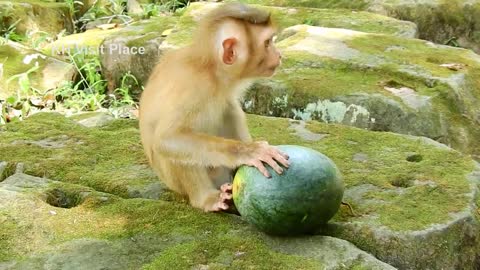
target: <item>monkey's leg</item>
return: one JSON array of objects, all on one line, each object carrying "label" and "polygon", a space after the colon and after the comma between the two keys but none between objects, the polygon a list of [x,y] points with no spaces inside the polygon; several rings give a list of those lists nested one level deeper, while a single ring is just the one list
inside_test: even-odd
[{"label": "monkey's leg", "polygon": [[208,173],[210,178],[216,187],[219,188],[223,185],[227,183],[231,183],[233,182],[234,170],[221,166],[222,167],[208,168]]},{"label": "monkey's leg", "polygon": [[184,185],[187,194],[189,198],[190,204],[194,207],[202,209],[205,211],[219,211],[226,210],[230,207],[228,203],[232,198],[231,189],[231,185],[227,183],[227,184],[221,186],[220,191],[210,177],[207,168],[192,166],[188,166],[189,168],[184,171],[184,181],[188,181],[189,185]]}]

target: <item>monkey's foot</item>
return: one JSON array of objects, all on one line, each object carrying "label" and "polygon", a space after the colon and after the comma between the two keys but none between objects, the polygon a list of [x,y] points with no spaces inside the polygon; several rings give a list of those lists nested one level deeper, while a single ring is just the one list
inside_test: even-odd
[{"label": "monkey's foot", "polygon": [[224,191],[220,192],[218,197],[214,203],[213,206],[207,211],[215,212],[228,210],[229,208],[230,203],[232,199],[232,194],[227,192],[222,192]]},{"label": "monkey's foot", "polygon": [[225,211],[229,209],[231,204],[232,204],[232,191],[233,185],[230,183],[225,183],[220,186],[220,192],[213,198],[213,206],[209,207],[208,211],[214,212]]},{"label": "monkey's foot", "polygon": [[220,189],[222,193],[230,193],[230,194],[232,193],[233,185],[230,183],[225,183],[221,185]]}]

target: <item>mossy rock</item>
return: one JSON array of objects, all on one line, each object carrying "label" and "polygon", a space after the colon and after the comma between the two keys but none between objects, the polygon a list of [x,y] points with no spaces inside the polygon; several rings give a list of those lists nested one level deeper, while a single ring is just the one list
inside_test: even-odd
[{"label": "mossy rock", "polygon": [[441,0],[437,1],[395,0],[384,1],[372,0],[354,0],[350,1],[346,0],[320,1],[298,0],[241,0],[241,2],[286,7],[303,7],[334,8],[360,10],[368,11],[396,18],[402,20],[411,21],[418,25],[419,38],[429,40],[441,44],[448,43],[452,45],[458,44],[463,47],[472,49],[480,54],[480,1],[476,0],[467,1],[463,0]]},{"label": "mossy rock", "polygon": [[[73,21],[69,6],[65,3],[58,3],[54,1],[27,0],[17,1],[2,1],[0,3],[0,17],[2,17],[4,26],[7,28],[17,22],[15,32],[23,36],[27,39],[25,42],[32,42],[36,39],[40,38],[45,35],[51,38],[54,38],[63,31],[69,33],[73,33]],[[30,33],[27,38],[26,33],[30,31]]]},{"label": "mossy rock", "polygon": [[[136,264],[151,269],[187,268],[202,265],[220,267],[294,269],[338,269],[342,263],[349,269],[392,269],[340,240],[316,236],[297,238],[271,238],[259,232],[242,220],[230,215],[202,213],[164,189],[155,200],[130,197],[147,197],[146,195],[132,196],[128,189],[139,190],[159,181],[147,166],[140,142],[137,120],[115,120],[98,127],[87,128],[76,122],[88,116],[71,119],[53,113],[38,113],[21,122],[7,124],[0,134],[0,154],[0,159],[10,164],[25,163],[25,173],[39,178],[15,174],[0,184],[1,219],[0,232],[0,259],[8,269],[23,269],[45,265],[47,258],[52,258],[54,265],[66,264],[73,266],[84,264],[90,268],[114,262],[113,258],[125,265]],[[383,261],[401,269],[474,269],[480,250],[477,186],[480,180],[479,165],[460,153],[426,138],[401,135],[385,132],[375,132],[339,125],[249,115],[248,122],[254,140],[268,140],[272,145],[289,144],[302,145],[324,153],[337,164],[346,184],[345,201],[353,205],[354,215],[343,206],[329,225],[318,233],[347,240]],[[72,198],[59,205],[77,205],[70,208],[60,208],[49,205],[44,197]],[[108,250],[101,256],[91,250]]]},{"label": "mossy rock", "polygon": [[[283,53],[283,62],[276,75],[270,79],[257,82],[245,96],[244,107],[247,112],[259,114],[286,117],[305,120],[312,119],[333,123],[340,123],[363,128],[429,137],[472,155],[480,155],[480,143],[475,138],[480,137],[480,80],[480,57],[469,50],[455,48],[415,39],[408,39],[387,35],[367,33],[343,29],[314,27],[305,25],[299,25],[284,30],[280,36],[277,45]],[[456,64],[458,69],[449,69],[447,64]]]},{"label": "mossy rock", "polygon": [[11,95],[17,94],[17,91],[23,95],[18,79],[13,79],[8,83],[7,81],[15,75],[21,74],[33,69],[28,75],[31,86],[37,89],[42,93],[48,90],[58,88],[65,80],[71,80],[76,72],[74,66],[70,64],[48,56],[17,43],[9,41],[0,46],[0,99],[4,99]]},{"label": "mossy rock", "polygon": [[459,0],[442,0],[440,1],[427,1],[420,3],[413,1],[395,1],[389,4],[384,4],[380,7],[371,6],[372,11],[375,7],[378,13],[413,22],[417,24],[420,38],[432,41],[437,43],[463,47],[473,49],[476,53],[480,53],[480,1],[476,0],[469,1]]},{"label": "mossy rock", "polygon": [[[183,203],[140,199],[124,199],[108,194],[98,192],[82,186],[67,184],[22,174],[15,174],[0,184],[0,205],[1,209],[0,242],[0,268],[5,269],[42,269],[46,268],[91,269],[181,269],[209,267],[217,269],[235,268],[240,269],[257,268],[266,269],[337,269],[342,265],[346,269],[366,269],[393,270],[394,268],[380,261],[346,241],[326,236],[317,236],[306,239],[278,239],[266,236],[252,229],[235,216],[216,214],[206,214],[192,208]],[[54,203],[65,198],[70,199],[71,207],[59,207]],[[38,230],[28,231],[33,226]]]},{"label": "mossy rock", "polygon": [[[110,91],[119,86],[121,78],[128,70],[142,82],[145,82],[158,59],[163,51],[185,45],[189,42],[197,22],[207,11],[219,5],[215,3],[199,3],[190,3],[186,10],[171,17],[158,17],[131,25],[109,37],[103,43],[104,48],[121,48],[112,52],[107,52],[101,56],[102,65],[108,81]],[[412,37],[416,36],[416,26],[412,23],[400,21],[383,16],[365,12],[354,13],[350,11],[311,9],[296,9],[260,7],[270,9],[274,17],[278,19],[278,24],[282,28],[306,22],[316,25],[321,25],[335,27],[345,27],[368,32],[383,33]],[[119,52],[124,48],[133,48],[145,48],[145,53],[133,55]]]},{"label": "mossy rock", "polygon": [[82,53],[88,55],[94,56],[99,55],[101,51],[100,47],[102,43],[105,39],[115,35],[123,29],[121,28],[114,28],[109,30],[95,29],[91,29],[81,33],[69,35],[64,37],[62,37],[55,41],[44,46],[41,50],[44,53],[48,55],[60,58],[67,58],[68,55],[72,55],[78,53]]},{"label": "mossy rock", "polygon": [[[121,80],[125,73],[129,72],[141,82],[146,82],[150,73],[163,51],[159,46],[165,38],[164,34],[165,30],[171,29],[179,18],[176,16],[160,16],[132,24],[124,28],[112,35],[106,38],[100,45],[104,50],[100,55],[100,60],[102,64],[102,71],[108,82],[109,91],[113,91],[117,87],[121,86]],[[133,89],[132,94],[137,97],[142,90],[139,86],[137,89]]]},{"label": "mossy rock", "polygon": [[[335,8],[345,9],[362,10],[367,9],[371,1],[369,0],[335,0],[323,1],[301,0],[239,0],[239,2],[251,4],[256,4],[276,6],[287,7],[297,7],[320,8],[326,8],[330,9]],[[236,0],[227,0],[227,2],[231,2]]]},{"label": "mossy rock", "polygon": [[[300,24],[308,24],[316,26],[343,28],[373,33],[381,33],[401,36],[406,37],[415,37],[417,33],[415,24],[409,22],[401,21],[377,14],[366,12],[353,12],[349,10],[324,9],[304,8],[285,8],[254,5],[253,6],[270,11],[276,23],[280,29]],[[182,46],[189,43],[198,21],[200,20],[203,15],[220,4],[216,3],[199,3],[191,3],[180,19],[173,32],[166,40],[165,44],[168,46]]]}]

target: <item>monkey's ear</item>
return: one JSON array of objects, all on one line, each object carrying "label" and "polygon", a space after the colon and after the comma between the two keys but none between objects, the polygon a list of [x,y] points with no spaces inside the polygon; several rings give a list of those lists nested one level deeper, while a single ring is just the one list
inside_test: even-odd
[{"label": "monkey's ear", "polygon": [[237,39],[232,37],[232,38],[225,39],[222,44],[223,48],[223,62],[228,65],[232,65],[235,61],[237,56],[236,49]]}]

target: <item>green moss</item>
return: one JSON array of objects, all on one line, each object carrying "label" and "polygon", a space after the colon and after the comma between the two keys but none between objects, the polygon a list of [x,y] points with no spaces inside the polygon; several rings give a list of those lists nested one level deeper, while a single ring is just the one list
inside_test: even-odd
[{"label": "green moss", "polygon": [[[447,151],[422,143],[418,140],[412,140],[390,133],[369,132],[364,130],[337,125],[333,125],[311,122],[308,127],[312,132],[329,135],[318,142],[301,142],[302,145],[313,148],[331,157],[338,166],[343,175],[347,188],[367,184],[371,184],[381,189],[368,195],[385,202],[373,205],[356,207],[354,211],[361,215],[370,214],[379,216],[379,224],[394,230],[420,230],[436,223],[441,223],[450,218],[450,213],[459,212],[468,207],[469,202],[465,199],[465,195],[470,189],[469,183],[465,181],[466,175],[473,170],[473,162],[468,158],[455,151]],[[298,138],[287,132],[272,132],[272,130],[288,130],[288,121],[283,119],[271,119],[265,122],[265,118],[251,116],[250,125],[253,136],[257,139],[266,139],[272,144],[298,144]],[[411,180],[426,181],[434,181],[437,187],[421,186],[414,186],[407,188],[400,194],[396,193],[397,188],[391,182],[395,179],[399,179],[399,174],[408,172]],[[410,152],[420,153],[424,159],[420,162],[410,162],[405,160]],[[367,162],[355,162],[352,157],[357,153],[366,153],[369,158]],[[347,209],[343,207],[338,216],[348,217]],[[351,222],[357,219],[350,216],[347,220]]]},{"label": "green moss", "polygon": [[143,45],[150,40],[160,36],[165,30],[173,28],[179,19],[178,14],[173,16],[161,16],[152,18],[148,21],[135,23],[128,27],[124,30],[119,33],[119,35],[130,36],[137,36],[139,37],[128,41],[126,45],[129,47],[139,47]]},{"label": "green moss", "polygon": [[15,223],[14,219],[10,218],[11,217],[6,210],[0,210],[0,215],[4,219],[0,219],[1,224],[0,229],[0,246],[2,247],[0,250],[0,262],[9,260],[20,256],[21,255],[13,246],[14,241],[16,236],[15,235],[19,232]]},{"label": "green moss", "polygon": [[[1,134],[2,142],[1,147],[3,153],[12,153],[6,160],[14,162],[24,162],[28,164],[27,173],[38,176],[74,183],[79,183],[92,187],[97,190],[127,196],[126,186],[145,183],[153,181],[152,175],[133,169],[136,166],[146,166],[146,160],[143,154],[136,127],[136,122],[117,120],[101,129],[93,130],[83,127],[60,115],[54,116],[50,114],[37,114],[25,121],[6,126],[8,131]],[[45,148],[27,142],[41,140],[47,138],[51,138],[65,144],[65,148]],[[104,141],[115,141],[118,143],[105,145]],[[61,139],[61,135],[66,135],[68,140]],[[15,141],[19,142],[16,144],[10,144]],[[112,156],[119,157],[111,160]]]},{"label": "green moss", "polygon": [[[69,32],[73,32],[73,24],[69,6],[65,3],[49,2],[34,0],[27,0],[25,1],[0,1],[0,6],[6,6],[11,7],[10,16],[14,20],[10,20],[10,24],[20,19],[22,20],[16,25],[16,31],[21,34],[25,35],[28,31],[32,29],[32,23],[35,30],[46,32],[51,38],[65,29]],[[32,39],[33,35],[28,38]]]},{"label": "green moss", "polygon": [[103,41],[107,38],[118,34],[121,30],[119,27],[114,29],[106,30],[96,29],[92,29],[82,33],[70,35],[63,37],[59,39],[54,42],[48,44],[40,50],[47,55],[54,56],[61,55],[65,56],[67,53],[72,55],[78,52],[86,52],[91,55],[97,55],[99,52],[99,48]]},{"label": "green moss", "polygon": [[269,5],[287,7],[302,7],[325,8],[340,8],[355,9],[359,10],[364,9],[368,6],[368,2],[363,0],[353,0],[355,1],[347,0],[329,0],[325,1],[307,0],[297,0],[299,1],[293,0],[242,0],[239,2],[254,4]]},{"label": "green moss", "polygon": [[[380,72],[368,69],[362,70],[357,68],[347,63],[309,55],[294,52],[292,53],[285,53],[285,62],[274,78],[277,80],[281,80],[292,89],[291,96],[315,97],[325,99],[336,97],[340,94],[345,95],[362,92],[367,93],[384,93],[383,88],[377,83],[387,78]],[[323,63],[318,67],[308,67],[309,63]],[[291,76],[294,71],[295,76]]]},{"label": "green moss", "polygon": [[[471,153],[477,153],[480,148],[480,144],[472,140],[468,147],[462,147],[465,143],[457,140],[463,136],[457,131],[466,128],[472,138],[479,137],[480,129],[470,121],[477,117],[480,100],[476,98],[463,98],[459,104],[456,92],[460,91],[445,83],[441,83],[438,78],[433,82],[420,78],[425,75],[407,74],[401,71],[403,65],[409,66],[420,74],[425,73],[430,76],[447,80],[451,80],[452,76],[465,76],[465,84],[462,88],[463,95],[475,97],[480,96],[480,66],[472,57],[471,51],[436,45],[429,45],[425,41],[412,39],[406,40],[391,36],[378,35],[372,44],[372,37],[359,37],[346,42],[350,47],[372,55],[382,55],[390,60],[388,66],[382,66],[378,68],[387,72],[386,73],[395,74],[396,80],[405,85],[412,85],[416,92],[420,94],[433,97],[434,108],[443,113],[448,120],[451,134],[449,141],[455,148]],[[462,64],[463,68],[458,71],[451,70],[440,65],[450,63]],[[393,44],[400,44],[403,49],[386,51]],[[416,77],[417,84],[404,79]]]},{"label": "green moss", "polygon": [[269,10],[272,14],[272,16],[280,28],[284,28],[300,24],[307,24],[312,26],[316,26],[334,28],[342,28],[355,30],[370,33],[396,34],[411,28],[413,32],[413,25],[408,23],[396,20],[388,17],[367,12],[353,12],[349,10],[337,9],[323,9],[301,8],[290,9],[284,8],[274,8],[260,7]]},{"label": "green moss", "polygon": [[196,23],[193,18],[192,13],[195,9],[194,7],[198,6],[198,4],[192,3],[191,6],[193,8],[188,8],[183,14],[178,21],[173,32],[165,39],[168,44],[173,44],[177,46],[184,46],[189,44],[192,38],[192,34],[195,32]]},{"label": "green moss", "polygon": [[[432,76],[447,77],[457,72],[440,66],[441,64],[454,63],[466,64],[469,66],[477,66],[476,62],[468,57],[468,51],[444,46],[433,45],[429,45],[426,41],[414,39],[403,39],[398,37],[385,35],[370,36],[361,36],[345,42],[351,48],[360,50],[364,53],[375,55],[382,55],[398,65],[407,64],[413,64],[430,72]],[[387,50],[395,44],[401,44],[399,49]],[[371,41],[375,38],[375,42]]]},{"label": "green moss", "polygon": [[325,265],[312,259],[308,259],[303,257],[274,252],[256,237],[239,234],[213,234],[196,241],[176,246],[166,250],[149,265],[144,267],[144,269],[189,269],[199,264],[210,265],[209,269],[313,269],[323,269]]},{"label": "green moss", "polygon": [[[342,52],[330,52],[331,56],[320,56],[304,51],[291,50],[292,46],[307,38],[306,30],[301,30],[290,36],[288,32],[278,43],[279,48],[283,50],[283,63],[273,79],[286,87],[281,91],[262,90],[256,88],[247,94],[247,100],[252,100],[251,94],[256,98],[261,98],[252,112],[266,114],[270,114],[278,109],[272,107],[272,99],[288,97],[287,104],[281,113],[273,114],[284,117],[294,117],[293,109],[303,110],[308,104],[327,99],[354,94],[378,94],[404,104],[401,98],[386,90],[384,86],[395,87],[407,87],[414,90],[419,95],[429,97],[434,111],[438,112],[447,122],[447,136],[433,138],[464,152],[474,154],[480,152],[480,143],[473,139],[480,136],[480,128],[475,123],[480,105],[480,100],[473,97],[480,96],[480,68],[470,51],[432,44],[424,41],[377,34],[362,35],[343,41],[349,48],[357,52],[342,61]],[[452,70],[440,65],[450,63],[460,64],[463,68],[459,70]],[[419,114],[415,110],[406,105],[401,109],[414,114]],[[423,128],[421,132],[414,135],[430,136]],[[403,133],[415,132],[411,129],[406,131],[395,130]],[[462,85],[458,85],[458,80],[466,82]],[[459,100],[459,91],[463,97]],[[468,137],[465,139],[465,131]]]},{"label": "green moss", "polygon": [[[60,115],[42,113],[31,116],[23,122],[9,123],[0,135],[0,153],[9,153],[1,156],[0,160],[25,162],[27,173],[49,177],[62,182],[16,195],[15,202],[28,199],[28,203],[5,204],[6,208],[2,209],[0,219],[7,217],[0,227],[0,244],[5,247],[0,252],[0,260],[16,259],[32,253],[53,252],[58,244],[81,238],[91,238],[115,241],[140,235],[154,235],[160,239],[165,239],[167,247],[146,265],[145,269],[167,269],[191,267],[202,264],[209,265],[213,269],[239,268],[318,269],[323,267],[322,262],[274,251],[262,241],[262,234],[237,217],[226,214],[207,214],[189,206],[187,202],[175,196],[160,200],[126,199],[96,191],[106,191],[124,196],[126,185],[143,180],[130,177],[133,165],[143,165],[145,161],[139,142],[138,122],[130,120],[117,120],[102,128],[85,128]],[[382,203],[353,205],[356,216],[351,216],[347,208],[342,208],[335,217],[335,221],[352,223],[364,221],[369,215],[378,217],[370,220],[372,226],[385,227],[395,231],[419,230],[449,221],[452,214],[468,208],[470,201],[465,195],[471,191],[465,176],[473,170],[474,164],[470,159],[454,151],[447,151],[424,143],[419,139],[410,139],[391,133],[374,132],[343,126],[309,122],[307,127],[310,131],[328,135],[320,141],[303,141],[289,130],[289,120],[248,115],[248,123],[254,140],[267,140],[271,145],[288,144],[303,145],[317,150],[332,158],[342,173],[347,189],[357,186],[369,184],[378,188],[365,194],[363,199],[378,201]],[[74,197],[82,195],[77,206],[68,209],[55,207],[47,203],[48,194],[53,190],[59,190]],[[33,143],[46,138],[63,138],[64,148],[41,148]],[[411,180],[428,181],[431,185],[399,185],[392,183],[395,179],[407,182]],[[357,153],[365,153],[369,158],[364,162],[357,162],[352,157]],[[412,152],[421,155],[422,159],[417,162],[407,161]],[[32,209],[35,209],[35,231],[30,226]],[[358,232],[363,240],[369,239],[368,232]],[[157,181],[156,177],[143,179],[147,181]],[[360,243],[363,249],[369,243]]]},{"label": "green moss", "polygon": [[[101,194],[94,194],[79,206],[69,209],[55,208],[41,201],[35,201],[37,214],[35,220],[36,228],[41,228],[41,231],[23,232],[22,225],[13,223],[0,226],[0,243],[5,244],[0,254],[0,259],[9,260],[20,258],[20,254],[29,254],[34,250],[37,255],[53,250],[56,245],[75,239],[84,238],[104,239],[113,241],[139,235],[154,235],[158,238],[163,238],[166,244],[171,246],[155,257],[152,263],[145,265],[145,269],[179,269],[200,264],[210,264],[214,267],[226,268],[228,266],[244,269],[253,266],[264,268],[275,266],[276,269],[318,269],[324,265],[313,260],[274,252],[261,241],[260,233],[250,230],[240,219],[224,214],[207,214],[195,209],[184,203],[159,201],[140,199],[120,199],[110,196],[107,201],[94,200]],[[23,220],[31,220],[27,217],[31,209],[16,209],[1,213],[13,220],[13,215]],[[73,186],[54,185],[65,190],[75,190]],[[53,217],[51,211],[56,213]],[[43,233],[48,231],[48,236]]]},{"label": "green moss", "polygon": [[[31,68],[32,68],[35,61],[38,61],[40,66],[44,66],[44,61],[40,56],[36,60],[32,60],[31,64],[24,64],[23,60],[26,55],[36,53],[32,50],[23,50],[6,44],[4,45],[0,45],[0,63],[4,63],[4,72],[3,77],[7,79],[12,76],[21,73],[25,72]],[[12,84],[16,83],[14,80]]]},{"label": "green moss", "polygon": [[18,44],[14,46],[7,44],[0,45],[0,63],[3,64],[3,74],[0,80],[0,89],[4,89],[5,92],[0,93],[0,97],[6,98],[5,97],[16,93],[19,88],[18,79],[13,80],[8,83],[6,81],[13,76],[27,71],[34,67],[36,62],[38,64],[38,69],[29,73],[29,80],[32,85],[38,87],[42,81],[42,70],[47,64],[47,60],[39,56],[35,59],[32,59],[29,64],[24,63],[25,56],[34,55],[38,55],[39,53],[30,49],[25,49]]},{"label": "green moss", "polygon": [[399,5],[385,6],[389,13],[399,19],[413,21],[418,25],[420,38],[429,40],[443,44],[452,38],[465,39],[459,42],[468,45],[472,45],[477,49],[479,48],[473,43],[475,39],[472,33],[475,29],[480,15],[480,3],[475,1],[449,0],[430,2],[426,2],[422,4],[408,5]]},{"label": "green moss", "polygon": [[[407,23],[403,22],[380,15],[364,12],[354,12],[347,10],[316,9],[300,8],[293,9],[258,6],[258,8],[265,9],[271,12],[274,20],[280,29],[300,24],[308,24],[317,26],[352,29],[366,32],[390,34],[396,34],[410,28],[413,30],[412,25]],[[187,45],[190,41],[196,25],[194,18],[201,14],[200,10],[205,9],[205,5],[200,3],[192,3],[180,19],[175,27],[176,31],[167,38],[167,42],[179,46]]]}]

